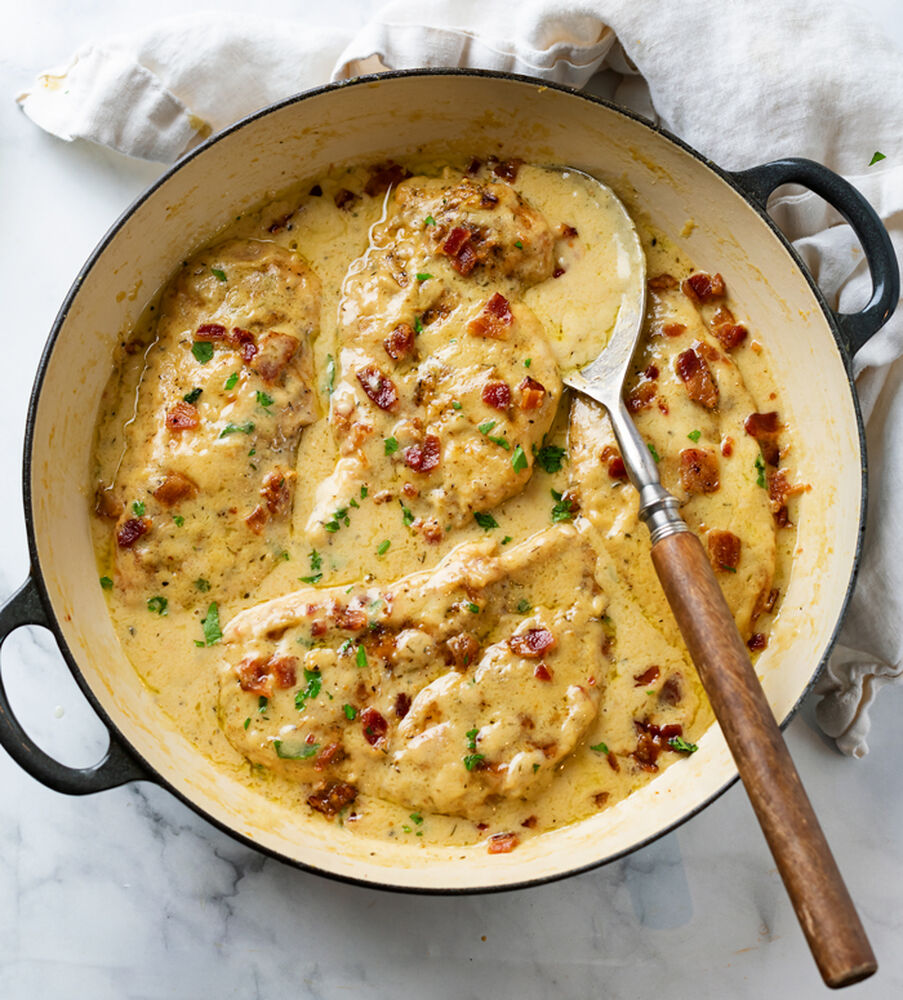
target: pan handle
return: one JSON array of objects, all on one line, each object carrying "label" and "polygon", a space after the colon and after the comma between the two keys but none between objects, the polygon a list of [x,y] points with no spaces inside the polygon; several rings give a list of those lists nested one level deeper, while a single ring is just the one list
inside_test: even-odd
[{"label": "pan handle", "polygon": [[[89,768],[74,768],[63,765],[42,751],[28,736],[14,715],[4,687],[0,669],[0,744],[21,767],[44,785],[58,792],[75,795],[87,794],[113,788],[134,780],[154,780],[154,776],[137,760],[115,733],[111,732],[109,748],[101,761]],[[29,576],[25,583],[0,609],[0,648],[11,632],[22,625],[37,624],[53,630],[33,577]]]},{"label": "pan handle", "polygon": [[823,165],[805,158],[783,158],[728,175],[734,183],[764,210],[769,196],[779,186],[789,183],[801,184],[820,196],[842,215],[858,237],[870,271],[873,286],[870,300],[862,310],[856,313],[834,313],[843,343],[851,357],[885,324],[892,314],[900,297],[900,281],[898,265],[892,242],[882,221],[865,197],[849,182]]}]

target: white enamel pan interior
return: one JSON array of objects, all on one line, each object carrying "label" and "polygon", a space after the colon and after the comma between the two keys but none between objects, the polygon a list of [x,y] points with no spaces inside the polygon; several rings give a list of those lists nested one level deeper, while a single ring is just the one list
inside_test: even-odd
[{"label": "white enamel pan interior", "polygon": [[534,883],[609,861],[659,835],[708,803],[737,776],[718,727],[703,736],[698,753],[674,765],[622,803],[582,822],[530,840],[509,855],[488,855],[484,844],[472,849],[409,848],[358,840],[335,825],[269,804],[217,769],[180,735],[143,687],[116,639],[98,582],[90,534],[89,456],[98,404],[118,338],[179,263],[245,207],[345,160],[374,161],[424,151],[441,155],[501,153],[537,162],[570,164],[597,175],[676,239],[691,218],[696,226],[681,243],[700,270],[720,271],[774,360],[773,372],[799,443],[794,458],[812,491],[802,498],[797,558],[773,637],[757,668],[778,720],[787,720],[831,645],[855,568],[863,504],[863,458],[856,406],[844,359],[819,296],[768,221],[722,174],[674,140],[607,105],[536,82],[488,74],[420,73],[367,79],[301,96],[241,123],[185,159],[145,195],[113,229],[80,276],[59,318],[38,376],[26,445],[26,489],[34,578],[12,603],[18,619],[50,622],[82,686],[111,727],[112,757],[99,769],[41,778],[64,791],[89,791],[141,776],[163,783],[213,822],[276,856],[336,877],[387,887],[434,891],[468,891]]}]

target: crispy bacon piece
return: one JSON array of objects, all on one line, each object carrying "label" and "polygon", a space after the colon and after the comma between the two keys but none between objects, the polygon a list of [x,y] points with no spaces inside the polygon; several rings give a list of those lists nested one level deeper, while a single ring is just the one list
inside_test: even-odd
[{"label": "crispy bacon piece", "polygon": [[521,822],[521,826],[530,829],[535,828],[538,821],[536,815],[531,815]]},{"label": "crispy bacon piece", "polygon": [[375,709],[371,707],[367,707],[360,713],[360,718],[364,734],[364,737],[371,746],[375,746],[383,740],[388,730],[388,724],[385,718]]},{"label": "crispy bacon piece", "polygon": [[707,541],[709,556],[713,566],[716,569],[735,570],[739,563],[742,544],[740,538],[731,532],[713,529],[708,534]]},{"label": "crispy bacon piece", "polygon": [[761,593],[760,594],[753,612],[752,619],[754,621],[763,614],[771,613],[780,595],[780,590],[777,588],[772,588],[767,594]]},{"label": "crispy bacon piece", "polygon": [[416,335],[414,330],[408,323],[399,323],[383,341],[383,345],[386,352],[393,360],[404,360],[413,353]]},{"label": "crispy bacon piece", "polygon": [[562,223],[560,227],[560,234],[562,239],[571,239],[578,236],[578,231],[573,225]]},{"label": "crispy bacon piece", "polygon": [[287,510],[291,504],[293,482],[296,474],[292,471],[278,469],[269,473],[264,479],[259,493],[264,500],[269,513],[274,514]]},{"label": "crispy bacon piece", "polygon": [[659,703],[673,707],[678,705],[682,699],[681,676],[678,672],[667,677],[659,691],[658,698]]},{"label": "crispy bacon piece", "polygon": [[714,327],[714,334],[721,344],[725,351],[731,351],[737,347],[745,341],[748,335],[748,330],[743,324],[722,324]]},{"label": "crispy bacon piece", "polygon": [[[237,327],[233,329],[231,338],[233,345],[240,355],[244,363],[249,365],[258,352],[258,348],[254,335],[246,330]],[[267,366],[279,361],[271,355],[269,358],[261,358],[258,362],[258,368],[253,369],[259,371],[263,377],[270,381],[274,380],[281,368],[270,378],[265,374]],[[264,337],[264,343],[269,342],[272,350],[273,338],[284,337],[293,340],[289,335],[270,333]],[[292,350],[288,360],[294,354],[294,350]],[[278,353],[273,350],[272,354]]]},{"label": "crispy bacon piece", "polygon": [[488,854],[497,854],[508,853],[518,846],[520,842],[516,833],[511,832],[492,835],[488,842]]},{"label": "crispy bacon piece", "polygon": [[394,705],[395,714],[397,718],[402,719],[407,715],[411,705],[411,698],[406,692],[399,692],[396,697]]},{"label": "crispy bacon piece", "polygon": [[512,324],[514,319],[508,300],[497,291],[490,298],[483,307],[480,313],[468,323],[468,332],[473,335],[489,338],[502,339],[507,336],[507,328]]},{"label": "crispy bacon piece", "polygon": [[168,429],[173,432],[180,432],[184,430],[196,428],[199,423],[199,413],[195,406],[184,401],[178,401],[166,413],[165,422]]},{"label": "crispy bacon piece", "polygon": [[806,491],[807,487],[803,484],[792,485],[788,482],[785,470],[769,470],[766,475],[767,487],[772,509],[774,513],[786,507],[786,502],[788,498]]},{"label": "crispy bacon piece", "polygon": [[411,176],[411,172],[391,160],[370,168],[370,175],[364,186],[365,193],[371,197],[385,192],[389,187],[394,186]]},{"label": "crispy bacon piece", "polygon": [[627,480],[626,468],[622,457],[618,449],[608,444],[602,451],[601,456],[601,461],[607,464],[607,469],[609,477],[614,480]]},{"label": "crispy bacon piece", "polygon": [[311,624],[310,629],[312,638],[320,638],[326,635],[329,628],[327,622],[321,619],[315,619]]},{"label": "crispy bacon piece", "polygon": [[441,444],[439,438],[434,435],[426,435],[422,443],[410,446],[404,449],[403,453],[405,465],[417,472],[427,473],[439,466],[441,457]]},{"label": "crispy bacon piece", "polygon": [[597,808],[603,808],[607,803],[611,793],[605,791],[604,791],[593,794],[593,801]]},{"label": "crispy bacon piece", "polygon": [[454,227],[441,246],[441,251],[451,259],[452,266],[463,276],[469,275],[476,265],[478,260],[476,250],[473,244],[473,235],[470,230],[463,227]]},{"label": "crispy bacon piece", "polygon": [[367,396],[376,406],[385,411],[391,411],[397,408],[399,398],[397,389],[394,383],[375,366],[371,364],[360,369],[356,372],[356,376],[362,388]]},{"label": "crispy bacon piece", "polygon": [[170,507],[183,500],[192,498],[198,494],[198,486],[193,480],[179,472],[167,473],[162,483],[151,493],[164,506]]},{"label": "crispy bacon piece", "polygon": [[271,331],[261,338],[259,349],[255,348],[256,357],[246,358],[243,350],[242,357],[249,362],[254,359],[250,368],[268,383],[273,383],[280,377],[300,347],[300,343],[298,339],[288,334]]},{"label": "crispy bacon piece", "polygon": [[354,786],[344,782],[324,782],[307,799],[308,805],[328,818],[333,818],[344,808],[349,805],[356,799],[357,791]]},{"label": "crispy bacon piece", "polygon": [[525,658],[538,659],[548,650],[554,649],[557,643],[555,637],[547,628],[541,626],[531,628],[512,636],[508,640],[508,647],[517,655]]},{"label": "crispy bacon piece", "polygon": [[297,682],[297,670],[298,658],[293,656],[270,657],[269,666],[275,688],[285,689],[293,687]]},{"label": "crispy bacon piece", "polygon": [[662,326],[661,330],[664,335],[670,337],[676,337],[682,335],[686,330],[686,325],[679,323],[667,323]]},{"label": "crispy bacon piece", "polygon": [[442,528],[437,519],[433,518],[424,519],[420,518],[416,518],[412,525],[413,529],[421,534],[426,542],[430,544],[437,544],[445,537],[445,533]]},{"label": "crispy bacon piece", "polygon": [[606,756],[606,759],[611,769],[616,773],[620,771],[620,765],[615,753],[610,750]]},{"label": "crispy bacon piece", "polygon": [[517,387],[520,394],[520,407],[524,410],[531,410],[536,409],[542,406],[546,393],[545,387],[536,380],[527,375]]},{"label": "crispy bacon piece", "polygon": [[635,687],[645,687],[657,680],[660,675],[660,668],[656,665],[652,665],[643,672],[634,676]]},{"label": "crispy bacon piece", "polygon": [[480,642],[470,633],[465,631],[446,640],[445,644],[451,655],[456,670],[465,670],[477,661],[480,651]]},{"label": "crispy bacon piece", "polygon": [[115,520],[118,520],[123,510],[123,504],[112,494],[112,488],[105,488],[99,485],[95,494],[95,500],[94,511],[99,516]]},{"label": "crispy bacon piece", "polygon": [[341,188],[334,194],[334,202],[337,208],[347,211],[350,211],[353,206],[359,199],[355,193],[346,188]]},{"label": "crispy bacon piece", "polygon": [[778,438],[782,428],[777,410],[764,413],[754,412],[748,416],[744,424],[745,431],[758,442],[764,459],[769,465],[777,466],[780,458],[780,451],[778,443]]},{"label": "crispy bacon piece", "polygon": [[257,505],[253,511],[244,518],[245,522],[249,529],[256,534],[260,534],[265,526],[269,518],[269,514],[265,507],[261,505]]},{"label": "crispy bacon piece", "polygon": [[725,283],[719,272],[713,275],[703,272],[698,272],[691,275],[681,283],[681,288],[684,294],[696,305],[724,295],[725,291]]},{"label": "crispy bacon piece", "polygon": [[513,158],[496,163],[493,168],[493,172],[499,177],[509,182],[513,182],[516,178],[520,167],[523,161],[519,159]]},{"label": "crispy bacon piece", "polygon": [[225,327],[220,324],[210,323],[206,323],[199,326],[196,331],[194,337],[195,341],[215,342],[220,341],[228,341],[230,338]]},{"label": "crispy bacon piece", "polygon": [[323,747],[314,759],[314,770],[321,771],[330,766],[343,760],[345,756],[345,752],[341,743],[337,742],[332,742]]},{"label": "crispy bacon piece", "polygon": [[129,548],[133,546],[138,539],[150,531],[152,524],[150,517],[142,517],[140,518],[129,518],[119,527],[116,534],[117,542],[120,548]]},{"label": "crispy bacon piece", "polygon": [[488,190],[484,190],[481,194],[480,204],[482,208],[493,209],[498,203],[499,199],[494,193]]},{"label": "crispy bacon piece", "polygon": [[647,287],[653,291],[664,291],[674,289],[678,287],[678,280],[670,274],[664,273],[647,279]]},{"label": "crispy bacon piece", "polygon": [[754,652],[764,650],[767,646],[768,639],[765,633],[757,632],[752,634],[747,641],[747,645],[750,650]]},{"label": "crispy bacon piece", "polygon": [[725,457],[730,457],[733,453],[733,448],[734,442],[732,437],[726,435],[721,444],[721,454]]},{"label": "crispy bacon piece", "polygon": [[658,367],[654,364],[649,364],[642,374],[648,379],[653,380],[658,378],[660,373]]},{"label": "crispy bacon piece", "polygon": [[367,624],[367,613],[361,608],[347,608],[340,604],[336,604],[332,610],[331,614],[336,627],[338,629],[349,631],[361,631]]},{"label": "crispy bacon piece", "polygon": [[630,755],[639,765],[641,769],[650,772],[658,771],[657,760],[661,750],[670,749],[667,741],[678,736],[682,736],[683,730],[681,724],[671,724],[660,727],[647,721],[634,720],[634,725],[638,734],[637,747]]},{"label": "crispy bacon piece", "polygon": [[678,375],[685,384],[689,398],[707,409],[714,409],[719,399],[719,391],[708,365],[695,347],[682,352],[676,359],[675,368]]},{"label": "crispy bacon piece", "polygon": [[719,467],[717,455],[713,452],[705,449],[689,448],[681,451],[679,458],[679,474],[682,487],[688,494],[703,493],[708,494],[717,491],[719,487]]},{"label": "crispy bacon piece", "polygon": [[472,176],[478,173],[482,166],[482,160],[481,160],[473,156],[467,168],[466,173]]},{"label": "crispy bacon piece", "polygon": [[645,408],[650,407],[655,399],[657,388],[657,383],[653,381],[643,380],[627,395],[625,404],[629,412],[636,413]]},{"label": "crispy bacon piece", "polygon": [[553,677],[553,673],[549,667],[544,662],[540,662],[534,669],[534,677],[541,681],[547,682],[551,681]]},{"label": "crispy bacon piece", "polygon": [[484,403],[500,411],[507,411],[511,402],[511,390],[507,383],[503,381],[490,381],[485,384],[481,393],[481,397]]},{"label": "crispy bacon piece", "polygon": [[272,681],[267,664],[267,659],[261,656],[247,656],[235,667],[240,686],[243,691],[269,697],[272,693]]}]

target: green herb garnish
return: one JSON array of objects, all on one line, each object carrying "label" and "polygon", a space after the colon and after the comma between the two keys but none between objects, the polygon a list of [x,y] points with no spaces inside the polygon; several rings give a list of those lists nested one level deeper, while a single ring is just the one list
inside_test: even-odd
[{"label": "green herb garnish", "polygon": [[352,705],[348,704],[343,704],[343,711],[345,716],[348,720],[353,721],[356,717],[357,711]]},{"label": "green herb garnish", "polygon": [[424,221],[424,226],[435,226],[436,222],[432,215],[428,215]]},{"label": "green herb garnish", "polygon": [[521,240],[515,240],[514,245],[519,249],[523,249],[523,244]]},{"label": "green herb garnish", "polygon": [[184,516],[180,515],[173,515],[173,521],[177,527],[182,527],[185,521]]},{"label": "green herb garnish", "polygon": [[368,494],[368,487],[364,484],[360,489],[360,495],[361,499],[367,498]]},{"label": "green herb garnish", "polygon": [[761,455],[756,456],[754,465],[757,472],[756,484],[760,487],[767,488],[765,473],[765,465]]},{"label": "green herb garnish", "polygon": [[470,613],[476,614],[480,613],[480,607],[476,603],[470,602],[466,602],[465,606]]},{"label": "green herb garnish", "polygon": [[521,445],[518,444],[515,448],[511,460],[512,467],[516,474],[528,468],[528,462],[524,451]]},{"label": "green herb garnish", "polygon": [[423,816],[416,812],[410,814],[410,819],[417,825],[423,824]]},{"label": "green herb garnish", "polygon": [[194,404],[203,392],[202,388],[196,387],[183,396],[183,400],[187,403]]},{"label": "green herb garnish", "polygon": [[363,645],[358,645],[356,651],[356,663],[359,668],[364,668],[368,666],[368,662],[366,650]]},{"label": "green herb garnish", "polygon": [[265,409],[273,405],[274,400],[265,392],[257,389],[256,394],[256,400],[259,405]]},{"label": "green herb garnish", "polygon": [[145,503],[142,501],[133,501],[132,505],[131,505],[133,513],[138,517],[144,516],[145,512]]},{"label": "green herb garnish", "polygon": [[422,333],[423,329],[423,325],[420,316],[415,316],[414,319],[413,327],[416,334]]},{"label": "green herb garnish", "polygon": [[209,592],[211,586],[208,580],[203,578],[199,578],[194,581],[194,585],[198,591],[203,592]]},{"label": "green herb garnish", "polygon": [[599,742],[598,744],[590,746],[591,750],[607,755],[609,753],[609,749],[607,745],[603,742]]},{"label": "green herb garnish", "polygon": [[258,714],[263,714],[267,711],[268,705],[268,698],[261,695],[258,699]]},{"label": "green herb garnish", "polygon": [[393,436],[384,439],[384,452],[386,456],[391,455],[397,452],[399,448],[398,440]]},{"label": "green herb garnish", "polygon": [[229,375],[224,384],[223,388],[226,390],[231,390],[237,383],[239,376],[238,372],[234,372]]},{"label": "green herb garnish", "polygon": [[878,151],[875,151],[868,165],[871,166],[887,158],[884,154]]},{"label": "green herb garnish", "polygon": [[573,516],[572,505],[572,501],[563,499],[563,494],[553,489],[550,491],[553,498],[556,502],[553,506],[551,513],[551,521],[555,523],[572,520]]},{"label": "green herb garnish", "polygon": [[528,614],[532,609],[530,602],[522,598],[517,605],[517,609],[518,613],[523,614]]},{"label": "green herb garnish", "polygon": [[502,545],[506,545],[512,541],[512,536],[508,535],[507,535],[502,539],[501,543]]},{"label": "green herb garnish", "polygon": [[245,721],[244,724],[244,729],[246,730],[249,728],[251,720],[249,716]]},{"label": "green herb garnish", "polygon": [[148,599],[147,604],[148,610],[162,617],[167,615],[168,599],[161,596],[155,596]]},{"label": "green herb garnish", "polygon": [[695,429],[687,434],[687,438],[696,443],[700,440],[702,431]]},{"label": "green herb garnish", "polygon": [[294,702],[296,710],[301,711],[304,709],[307,700],[315,699],[320,692],[322,684],[322,678],[319,671],[304,668],[304,677],[307,682],[307,686],[303,689],[299,689],[295,694]]},{"label": "green herb garnish", "polygon": [[212,273],[219,281],[223,282],[227,282],[227,276],[224,270],[217,268],[211,268]]},{"label": "green herb garnish", "polygon": [[661,461],[660,457],[654,445],[648,441],[647,446],[652,457],[655,462],[658,463]]},{"label": "green herb garnish", "polygon": [[201,624],[207,646],[211,646],[217,643],[222,637],[222,633],[220,625],[218,607],[217,602],[212,602],[208,607],[207,615],[202,619]]},{"label": "green herb garnish", "polygon": [[323,575],[322,573],[318,573],[307,576],[299,577],[299,580],[308,584],[315,584],[319,582]]},{"label": "green herb garnish", "polygon": [[479,730],[475,727],[468,731],[465,735],[466,736],[468,749],[472,750],[476,750],[476,740]]},{"label": "green herb garnish", "polygon": [[485,760],[485,756],[477,753],[468,755],[463,758],[464,767],[469,771],[473,771],[481,763]]},{"label": "green herb garnish", "polygon": [[457,401],[453,401],[452,400],[451,405],[454,410],[459,411],[462,409],[462,404]]},{"label": "green herb garnish", "polygon": [[406,526],[410,526],[414,520],[414,515],[412,511],[406,507],[402,501],[399,501],[401,505],[403,524]]},{"label": "green herb garnish", "polygon": [[303,744],[298,750],[283,750],[283,741],[274,739],[273,743],[277,756],[282,759],[299,760],[308,759],[316,754],[320,748],[320,744]]},{"label": "green herb garnish", "polygon": [[477,524],[482,528],[487,531],[491,530],[499,526],[492,514],[481,512],[474,512],[474,518]]},{"label": "green herb garnish", "polygon": [[526,358],[523,363],[525,368],[530,368],[532,363],[532,359],[530,358]]},{"label": "green herb garnish", "polygon": [[669,746],[673,749],[680,752],[691,753],[696,752],[698,748],[697,744],[692,744],[686,741],[681,736],[676,736],[668,740]]},{"label": "green herb garnish", "polygon": [[544,444],[542,447],[534,451],[536,461],[548,474],[555,474],[560,471],[567,455],[566,449],[558,446]]},{"label": "green herb garnish", "polygon": [[195,341],[192,345],[191,350],[194,357],[201,364],[205,364],[213,358],[214,354],[214,349],[212,343],[204,341]]},{"label": "green herb garnish", "polygon": [[494,420],[488,420],[478,425],[478,429],[480,433],[486,435],[491,430],[495,427],[497,422]]},{"label": "green herb garnish", "polygon": [[237,425],[231,422],[227,423],[219,435],[219,439],[236,433],[249,434],[253,432],[255,428],[254,423],[249,421],[243,424]]},{"label": "green herb garnish", "polygon": [[336,374],[336,365],[335,360],[331,354],[328,354],[326,360],[326,378],[325,389],[328,395],[333,394]]},{"label": "green herb garnish", "polygon": [[383,540],[377,548],[377,554],[380,556],[384,555],[388,550],[391,544],[390,540]]},{"label": "green herb garnish", "polygon": [[415,275],[418,282],[423,282],[432,278],[433,276],[432,274],[424,272],[419,272]]},{"label": "green herb garnish", "polygon": [[113,590],[113,580],[107,576],[101,576],[99,580],[101,587],[105,590]]}]

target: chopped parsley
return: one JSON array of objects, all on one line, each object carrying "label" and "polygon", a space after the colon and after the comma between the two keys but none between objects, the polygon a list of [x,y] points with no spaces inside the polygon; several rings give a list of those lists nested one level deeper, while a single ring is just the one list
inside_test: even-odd
[{"label": "chopped parsley", "polygon": [[882,160],[886,159],[886,155],[879,151],[875,151],[868,165],[870,166],[874,165]]},{"label": "chopped parsley", "polygon": [[510,450],[510,443],[503,437],[490,435],[489,433],[496,425],[497,421],[493,420],[488,420],[478,425],[478,430],[492,442],[502,447],[506,450]]},{"label": "chopped parsley", "polygon": [[422,333],[423,329],[423,325],[420,316],[415,316],[414,319],[413,327],[416,334]]},{"label": "chopped parsley", "polygon": [[345,716],[349,721],[353,721],[356,717],[358,711],[351,705],[347,703],[343,705],[343,711]]},{"label": "chopped parsley", "polygon": [[732,567],[724,564],[720,564],[720,569],[736,574],[737,571],[735,567]]},{"label": "chopped parsley", "polygon": [[652,457],[655,462],[658,463],[662,460],[661,459],[655,447],[651,442],[647,442],[647,446]]},{"label": "chopped parsley", "polygon": [[462,404],[457,401],[453,401],[452,400],[451,405],[454,410],[459,411],[462,409]]},{"label": "chopped parsley", "polygon": [[484,435],[494,428],[496,424],[496,420],[488,420],[478,425],[478,430]]},{"label": "chopped parsley", "polygon": [[541,765],[538,763],[534,763],[532,766],[534,775],[536,773],[537,773],[540,768]]},{"label": "chopped parsley", "polygon": [[232,372],[228,377],[224,383],[223,389],[230,390],[234,388],[237,383],[239,376],[238,372]]},{"label": "chopped parsley", "polygon": [[360,495],[361,499],[367,498],[368,494],[368,488],[366,485],[362,485],[360,489]]},{"label": "chopped parsley", "polygon": [[523,614],[528,614],[532,609],[532,607],[528,600],[522,598],[517,605],[517,609],[518,613]]},{"label": "chopped parsley", "polygon": [[167,615],[168,599],[161,596],[155,596],[148,599],[147,604],[148,610],[162,617]]},{"label": "chopped parsley", "polygon": [[501,543],[502,545],[506,545],[512,541],[512,536],[508,535],[507,535],[502,539]]},{"label": "chopped parsley", "polygon": [[322,684],[322,678],[319,671],[304,668],[304,677],[307,682],[307,686],[296,691],[294,701],[296,710],[301,711],[304,709],[307,700],[315,699],[320,692]]},{"label": "chopped parsley", "polygon": [[518,473],[528,468],[528,463],[526,455],[521,445],[518,444],[515,448],[511,458],[511,462],[513,470]]},{"label": "chopped parsley", "polygon": [[687,434],[687,438],[696,443],[700,440],[702,431],[695,429]]},{"label": "chopped parsley", "polygon": [[402,501],[400,501],[402,512],[402,518],[404,526],[410,526],[414,520],[414,515],[412,511],[406,507]]},{"label": "chopped parsley", "polygon": [[534,447],[534,453],[536,461],[548,474],[555,474],[560,471],[567,455],[566,448],[553,445],[547,445],[543,444],[538,450]]},{"label": "chopped parsley", "polygon": [[255,424],[249,421],[243,424],[235,424],[231,422],[227,423],[219,435],[219,439],[236,433],[249,434],[255,430]]},{"label": "chopped parsley", "polygon": [[476,750],[476,740],[479,730],[475,727],[470,730],[465,734],[467,741],[467,748],[471,750]]},{"label": "chopped parsley", "polygon": [[485,756],[481,754],[475,753],[465,756],[463,759],[464,766],[469,771],[473,771],[481,763],[485,760]]},{"label": "chopped parsley", "polygon": [[470,613],[476,614],[480,613],[480,607],[476,603],[470,602],[466,602],[465,606]]},{"label": "chopped parsley", "polygon": [[756,456],[754,465],[757,472],[757,477],[756,482],[759,487],[767,488],[765,473],[765,466],[761,455]]},{"label": "chopped parsley", "polygon": [[434,278],[432,274],[424,272],[419,272],[415,275],[418,282],[423,282],[432,278]]},{"label": "chopped parsley", "polygon": [[521,240],[516,240],[513,245],[519,249],[523,249],[523,244]]},{"label": "chopped parsley", "polygon": [[330,396],[334,390],[336,371],[336,365],[334,357],[328,353],[326,360],[326,377],[325,390]]},{"label": "chopped parsley", "polygon": [[417,825],[423,824],[423,818],[422,814],[415,812],[410,814],[410,819]]},{"label": "chopped parsley", "polygon": [[397,452],[399,448],[398,440],[393,436],[384,439],[384,452],[386,456],[391,455]]},{"label": "chopped parsley", "polygon": [[263,714],[267,711],[268,705],[268,698],[261,695],[258,699],[258,714]]},{"label": "chopped parsley", "polygon": [[142,517],[145,513],[145,503],[142,501],[133,501],[132,505],[132,512],[138,517]]},{"label": "chopped parsley", "polygon": [[227,276],[224,270],[217,268],[211,268],[212,273],[219,281],[223,282],[227,282]]},{"label": "chopped parsley", "polygon": [[199,578],[194,581],[194,585],[198,591],[203,592],[208,592],[211,587],[209,581],[203,578]]},{"label": "chopped parsley", "polygon": [[185,521],[184,516],[180,515],[173,515],[173,521],[177,527],[182,527]]},{"label": "chopped parsley", "polygon": [[564,499],[561,492],[552,489],[550,492],[554,500],[556,501],[551,510],[551,520],[554,523],[573,520],[572,501]]},{"label": "chopped parsley", "polygon": [[344,640],[342,644],[339,647],[337,651],[339,655],[343,655],[349,652],[352,646],[352,642],[350,638]]},{"label": "chopped parsley", "polygon": [[256,400],[259,405],[265,409],[273,405],[274,400],[265,392],[261,390],[256,390]]},{"label": "chopped parsley", "polygon": [[305,576],[299,577],[299,580],[308,584],[315,584],[319,582],[323,575],[322,573],[318,573]]},{"label": "chopped parsley", "polygon": [[528,358],[524,360],[524,367],[529,368],[530,368],[532,363],[532,358]]},{"label": "chopped parsley", "polygon": [[195,341],[192,345],[191,350],[194,357],[201,364],[205,364],[213,358],[214,354],[214,349],[212,343],[204,341]]},{"label": "chopped parsley", "polygon": [[609,753],[609,749],[607,745],[603,742],[599,742],[598,744],[590,746],[591,750],[607,755]]},{"label": "chopped parsley", "polygon": [[277,559],[281,559],[288,562],[291,558],[290,552],[284,550],[278,554],[275,558]]},{"label": "chopped parsley", "polygon": [[384,555],[388,550],[391,544],[390,540],[387,539],[380,543],[380,544],[377,548],[377,554],[380,556]]},{"label": "chopped parsley", "polygon": [[332,533],[339,531],[343,523],[346,527],[350,525],[350,520],[347,512],[347,508],[341,508],[335,511],[332,519],[324,524],[324,529]]},{"label": "chopped parsley", "polygon": [[212,602],[208,607],[207,614],[202,620],[201,624],[207,646],[211,646],[217,643],[221,639],[223,634],[221,630],[217,602]]},{"label": "chopped parsley", "polygon": [[102,576],[99,580],[101,587],[105,590],[113,590],[113,581],[110,577],[106,576]]},{"label": "chopped parsley", "polygon": [[303,744],[296,750],[283,749],[283,741],[274,739],[273,743],[277,756],[282,759],[299,760],[308,759],[316,754],[320,748],[320,744]]},{"label": "chopped parsley", "polygon": [[363,645],[358,645],[356,651],[356,663],[359,668],[364,668],[368,666],[368,662],[366,650]]},{"label": "chopped parsley", "polygon": [[322,558],[316,549],[310,551],[309,555],[309,559],[311,571],[315,573],[321,570],[322,566]]},{"label": "chopped parsley", "polygon": [[698,748],[697,744],[692,744],[686,741],[681,736],[675,736],[668,740],[669,746],[673,749],[680,752],[691,753],[696,752]]},{"label": "chopped parsley", "polygon": [[182,397],[186,403],[193,404],[198,400],[203,391],[203,389],[199,387],[195,387]]},{"label": "chopped parsley", "polygon": [[490,513],[480,512],[474,512],[474,518],[477,524],[486,531],[488,531],[498,527],[498,524],[494,517]]},{"label": "chopped parsley", "polygon": [[436,222],[432,215],[428,215],[424,221],[424,226],[435,226]]},{"label": "chopped parsley", "polygon": [[251,720],[249,716],[245,721],[244,724],[244,729],[246,730],[249,728]]}]

